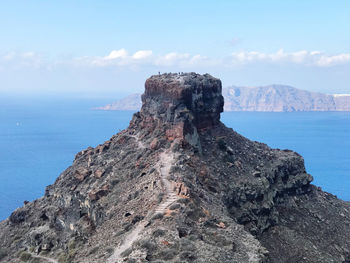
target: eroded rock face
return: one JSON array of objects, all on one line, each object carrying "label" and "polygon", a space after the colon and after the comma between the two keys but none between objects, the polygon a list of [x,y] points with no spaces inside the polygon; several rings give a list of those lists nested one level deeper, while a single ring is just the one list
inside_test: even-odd
[{"label": "eroded rock face", "polygon": [[156,75],[149,78],[145,84],[145,92],[142,98],[143,105],[141,110],[141,114],[154,114],[161,119],[163,114],[166,114],[165,122],[180,122],[185,119],[189,119],[197,129],[211,128],[219,123],[220,119],[220,114],[223,110],[224,101],[221,93],[222,89],[221,81],[207,74],[201,75],[194,73],[186,73],[184,74],[170,74]]},{"label": "eroded rock face", "polygon": [[185,73],[183,74],[169,74],[155,75],[146,80],[145,87],[145,92],[142,96],[142,107],[139,115],[136,115],[141,118],[141,126],[153,129],[162,129],[161,125],[166,127],[166,133],[168,140],[172,141],[178,139],[181,141],[185,141],[193,146],[200,148],[200,143],[198,140],[198,130],[209,129],[214,127],[220,123],[220,114],[223,110],[224,100],[221,94],[222,88],[221,81],[207,74],[201,75],[194,73]]},{"label": "eroded rock face", "polygon": [[[54,258],[61,262],[173,262],[228,262],[350,262],[350,204],[322,191],[311,184],[312,176],[306,172],[303,158],[297,153],[287,150],[272,149],[262,143],[251,141],[226,127],[220,121],[223,104],[220,81],[208,75],[187,74],[165,74],[150,77],[146,82],[142,110],[134,115],[129,127],[95,148],[90,147],[77,154],[73,164],[60,175],[54,184],[47,187],[44,196],[14,211],[8,219],[0,223],[0,262],[18,262],[17,253],[22,250],[47,253],[47,257]],[[124,251],[112,257],[125,244]]]}]

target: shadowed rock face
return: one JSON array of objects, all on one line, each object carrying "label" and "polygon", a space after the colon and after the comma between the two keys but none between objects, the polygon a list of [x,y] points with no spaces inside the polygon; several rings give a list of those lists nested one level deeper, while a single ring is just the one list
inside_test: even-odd
[{"label": "shadowed rock face", "polygon": [[129,127],[95,148],[90,147],[78,153],[72,165],[59,176],[54,184],[47,187],[44,196],[14,211],[8,219],[0,223],[0,261],[18,263],[19,251],[36,252],[45,251],[48,258],[54,258],[61,262],[172,262],[221,262],[225,263],[240,262],[350,262],[350,205],[312,185],[312,176],[306,172],[303,158],[293,151],[273,149],[262,143],[248,140],[220,122],[220,114],[223,109],[223,98],[221,94],[221,82],[207,74],[186,73],[182,74],[165,74],[150,77],[146,82],[142,110],[134,115]]}]

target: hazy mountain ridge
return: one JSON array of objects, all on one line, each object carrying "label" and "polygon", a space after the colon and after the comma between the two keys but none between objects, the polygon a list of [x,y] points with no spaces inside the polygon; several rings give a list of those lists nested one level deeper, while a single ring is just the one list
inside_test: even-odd
[{"label": "hazy mountain ridge", "polygon": [[[298,89],[290,86],[282,85],[268,85],[270,86],[254,87],[245,87],[231,86],[223,89],[223,94],[225,101],[224,109],[226,112],[233,111],[248,111],[271,112],[282,112],[305,111],[350,111],[350,94],[336,94],[332,95]],[[141,94],[133,94],[105,106],[96,108],[99,110],[139,110],[141,107]]]}]

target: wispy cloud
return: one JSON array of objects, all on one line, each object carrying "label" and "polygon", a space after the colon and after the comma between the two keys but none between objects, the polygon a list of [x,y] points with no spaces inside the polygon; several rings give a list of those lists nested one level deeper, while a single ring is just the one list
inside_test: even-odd
[{"label": "wispy cloud", "polygon": [[204,67],[233,67],[238,65],[269,64],[279,64],[288,65],[293,64],[310,67],[330,67],[345,64],[350,64],[350,53],[332,54],[331,55],[320,51],[311,51],[303,50],[292,52],[287,52],[282,49],[270,53],[255,51],[245,51],[235,52],[219,58],[214,58],[199,54],[194,55],[187,53],[170,52],[165,54],[156,54],[151,50],[139,50],[133,53],[128,52],[125,48],[113,50],[108,54],[103,56],[88,56],[62,59],[60,60],[49,60],[45,57],[34,52],[11,52],[0,55],[0,67],[4,68],[8,67],[15,68],[25,67],[38,68],[46,67],[51,69],[59,65],[73,65],[77,67],[130,67],[141,66],[168,67],[172,66],[194,70]]},{"label": "wispy cloud", "polygon": [[333,66],[335,65],[349,63],[350,61],[350,54],[345,53],[341,54],[332,56],[328,56],[322,55],[317,62],[318,65],[321,66]]},{"label": "wispy cloud", "polygon": [[31,52],[9,52],[2,55],[0,55],[0,65],[1,67],[12,68],[16,69],[26,67],[35,68],[39,68],[43,67],[46,63],[45,60],[42,55],[38,54],[34,52],[30,51]]},{"label": "wispy cloud", "polygon": [[196,66],[200,66],[213,64],[213,62],[217,63],[217,60],[209,58],[209,57],[197,54],[196,55],[192,55],[188,53],[182,53],[172,52],[162,55],[155,55],[152,50],[141,50],[137,51],[130,56],[129,53],[126,49],[112,50],[108,55],[104,56],[98,56],[84,57],[74,58],[73,60],[76,64],[80,65],[95,66],[99,67],[122,66],[148,65],[155,66],[179,66],[183,67]]},{"label": "wispy cloud", "polygon": [[303,50],[295,52],[285,52],[282,48],[276,52],[272,53],[268,53],[253,51],[246,51],[236,52],[231,54],[231,62],[235,64],[242,64],[262,62],[269,63],[286,63],[301,64],[309,66],[313,66],[326,67],[333,66],[341,64],[350,63],[350,54],[329,55],[325,53],[318,51],[309,51]]},{"label": "wispy cloud", "polygon": [[114,50],[110,52],[110,54],[104,57],[105,60],[109,60],[122,58],[126,58],[128,56],[128,52],[124,49],[120,49],[118,50]]},{"label": "wispy cloud", "polygon": [[142,50],[135,52],[132,57],[134,59],[138,60],[147,58],[151,56],[152,56],[152,51],[150,50]]},{"label": "wispy cloud", "polygon": [[109,55],[100,57],[91,57],[77,58],[80,60],[91,65],[98,66],[115,66],[140,65],[144,64],[158,66],[178,66],[182,67],[205,66],[232,66],[259,63],[298,64],[307,66],[328,67],[343,64],[350,63],[350,54],[344,53],[343,54],[329,55],[323,52],[302,50],[293,52],[287,52],[282,49],[277,50],[276,52],[268,53],[256,51],[245,51],[235,52],[225,57],[218,58],[214,58],[198,54],[194,55],[187,53],[172,52],[162,55],[156,55],[150,50],[141,50],[137,51],[132,55],[128,55],[128,52],[124,49],[112,51]]}]

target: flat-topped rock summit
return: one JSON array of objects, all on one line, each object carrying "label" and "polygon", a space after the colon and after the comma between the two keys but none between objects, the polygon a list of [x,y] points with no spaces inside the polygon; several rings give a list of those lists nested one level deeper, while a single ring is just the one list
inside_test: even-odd
[{"label": "flat-topped rock summit", "polygon": [[221,94],[222,90],[221,81],[207,74],[201,75],[194,73],[189,73],[177,74],[167,73],[169,74],[155,75],[146,80],[145,87],[145,92],[142,96],[142,107],[140,113],[136,114],[132,123],[138,123],[135,127],[131,125],[136,129],[140,128],[145,129],[146,128],[157,131],[166,129],[165,134],[169,140],[179,140],[183,143],[188,143],[196,147],[200,150],[200,142],[198,138],[198,130],[209,129],[220,124],[220,114],[223,110],[224,100]]},{"label": "flat-topped rock summit", "polygon": [[221,81],[207,74],[201,75],[194,73],[186,73],[182,74],[165,74],[153,76],[146,80],[145,87],[145,92],[142,97],[143,106],[140,113],[145,115],[154,114],[161,119],[165,114],[165,122],[181,122],[185,119],[199,129],[205,128],[209,128],[218,124],[220,119],[220,114],[223,110],[224,100],[222,94],[222,88]]},{"label": "flat-topped rock summit", "polygon": [[134,114],[129,126],[105,142],[94,148],[90,147],[78,153],[72,165],[62,172],[54,183],[46,188],[44,196],[15,210],[9,218],[0,223],[0,262],[7,262],[94,262],[143,262],[228,262],[350,262],[350,204],[341,200],[311,184],[313,177],[306,172],[303,158],[293,151],[273,149],[262,143],[251,141],[226,127],[220,120],[223,104],[221,81],[207,74],[201,75],[195,73],[173,74],[153,75],[146,80],[141,111]]}]

